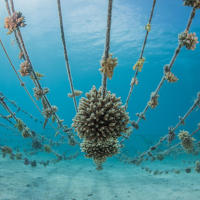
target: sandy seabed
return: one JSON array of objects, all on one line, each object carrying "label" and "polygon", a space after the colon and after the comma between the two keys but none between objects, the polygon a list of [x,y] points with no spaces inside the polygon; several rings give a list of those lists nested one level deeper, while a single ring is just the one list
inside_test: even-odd
[{"label": "sandy seabed", "polygon": [[183,173],[179,174],[169,173],[171,174],[154,175],[148,174],[139,167],[122,163],[118,161],[108,161],[104,166],[104,170],[100,171],[96,171],[95,167],[91,161],[86,159],[80,159],[62,162],[47,167],[39,166],[35,167],[25,166],[22,161],[15,161],[0,158],[0,200],[130,200],[200,200],[200,174],[193,172],[189,174]]}]

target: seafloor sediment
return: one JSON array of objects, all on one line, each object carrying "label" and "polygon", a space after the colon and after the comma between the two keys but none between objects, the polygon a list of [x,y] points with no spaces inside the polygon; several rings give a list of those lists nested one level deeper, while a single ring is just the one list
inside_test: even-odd
[{"label": "seafloor sediment", "polygon": [[[148,174],[139,167],[132,165],[124,164],[116,160],[110,160],[106,163],[103,171],[96,171],[96,170],[89,160],[80,159],[57,163],[56,165],[51,165],[46,167],[38,166],[35,168],[23,165],[23,162],[19,161],[14,162],[8,159],[4,159],[0,158],[0,200],[130,200],[200,200],[200,174],[193,171],[189,174],[183,172],[180,174],[169,173],[169,174],[156,175]],[[184,167],[183,163],[175,161],[170,162],[163,163],[155,165],[157,169],[167,169]],[[147,166],[151,168],[151,164]]]}]

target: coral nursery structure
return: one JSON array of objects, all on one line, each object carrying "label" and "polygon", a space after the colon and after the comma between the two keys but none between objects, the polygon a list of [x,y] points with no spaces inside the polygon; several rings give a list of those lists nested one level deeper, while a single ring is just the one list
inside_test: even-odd
[{"label": "coral nursery structure", "polygon": [[[117,72],[119,59],[115,57],[110,51],[111,41],[112,18],[113,0],[108,0],[107,20],[104,51],[100,62],[99,69],[102,80],[101,86],[90,84],[91,90],[84,94],[84,92],[75,88],[73,83],[77,84],[77,79],[73,79],[72,73],[69,60],[64,29],[61,0],[57,0],[59,25],[64,55],[64,59],[68,77],[70,90],[65,97],[69,96],[68,100],[73,101],[75,113],[74,118],[69,122],[70,126],[66,125],[64,120],[58,116],[59,107],[51,104],[48,95],[53,91],[48,88],[42,86],[44,75],[35,71],[35,67],[29,54],[27,48],[22,32],[22,27],[27,27],[25,23],[25,18],[21,12],[15,11],[13,0],[5,0],[6,8],[9,16],[5,17],[4,26],[9,36],[13,34],[17,43],[19,50],[18,62],[20,61],[19,69],[16,68],[14,59],[10,56],[4,43],[0,38],[0,42],[3,51],[20,84],[43,119],[39,120],[31,114],[20,107],[3,94],[7,92],[0,93],[0,103],[6,114],[0,114],[0,118],[6,123],[0,123],[1,126],[7,130],[15,130],[16,133],[21,133],[23,139],[31,140],[31,144],[29,150],[21,149],[13,149],[8,145],[0,145],[0,149],[3,157],[9,156],[10,159],[23,160],[24,164],[35,167],[39,164],[45,166],[65,160],[75,159],[79,155],[79,151],[74,154],[66,156],[66,152],[59,152],[58,146],[65,145],[67,140],[70,146],[77,147],[83,152],[86,158],[93,159],[97,170],[101,170],[103,168],[102,164],[110,157],[117,155],[119,159],[131,164],[140,165],[146,161],[161,161],[172,152],[178,153],[183,152],[190,154],[195,154],[199,153],[199,139],[195,140],[194,134],[199,133],[200,126],[193,132],[181,130],[177,134],[176,132],[180,125],[184,125],[186,119],[195,109],[199,110],[200,106],[200,94],[199,92],[192,106],[188,109],[183,117],[179,117],[178,123],[173,127],[168,127],[168,133],[159,139],[157,143],[150,146],[148,150],[141,153],[132,158],[123,153],[124,141],[129,138],[132,132],[140,128],[139,124],[141,120],[147,120],[146,113],[149,109],[155,110],[159,109],[159,98],[163,95],[159,93],[164,83],[175,84],[180,78],[172,69],[181,49],[195,50],[198,44],[198,38],[196,33],[190,32],[191,26],[196,13],[200,7],[200,0],[183,0],[183,5],[188,7],[192,10],[188,20],[184,31],[178,35],[177,42],[177,46],[168,64],[164,65],[161,79],[154,91],[149,94],[149,98],[142,112],[136,114],[137,119],[133,121],[133,111],[127,112],[130,98],[134,87],[140,85],[138,75],[145,72],[148,58],[144,54],[148,38],[151,37],[151,32],[154,28],[152,21],[155,12],[156,0],[152,0],[153,3],[147,24],[144,26],[145,36],[139,57],[134,62],[135,64],[130,69],[130,73],[135,72],[131,77],[130,88],[124,103],[122,98],[108,89],[107,84],[107,80],[112,82]],[[46,131],[52,131],[54,136],[53,139],[30,128],[26,124],[27,117],[41,124]],[[39,151],[55,157],[53,159],[38,161],[28,157],[37,154]],[[179,170],[165,171],[166,174],[170,172],[178,174],[183,170],[187,173],[190,173],[192,168],[187,168]],[[141,167],[146,171],[155,175],[165,173],[157,170],[153,172],[150,168]],[[200,163],[197,159],[193,167],[197,173],[200,173]],[[22,120],[19,116],[21,111],[27,116]],[[32,84],[32,88],[29,92],[30,85],[25,82],[29,80]],[[167,143],[169,145],[164,150],[160,147]]]}]

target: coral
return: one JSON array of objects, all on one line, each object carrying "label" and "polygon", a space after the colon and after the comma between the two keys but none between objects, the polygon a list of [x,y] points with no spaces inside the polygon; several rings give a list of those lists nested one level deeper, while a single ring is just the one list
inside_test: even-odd
[{"label": "coral", "polygon": [[200,8],[200,0],[183,0],[184,4],[184,6],[189,6],[197,8]]},{"label": "coral", "polygon": [[25,127],[22,132],[22,136],[25,138],[31,137],[32,135],[28,127]]},{"label": "coral", "polygon": [[135,78],[133,77],[130,84],[132,87],[135,83],[135,85],[138,85],[138,81],[137,77]]},{"label": "coral", "polygon": [[151,24],[147,24],[145,27],[145,31],[146,29],[149,33],[151,29]]},{"label": "coral", "polygon": [[25,127],[25,126],[24,122],[20,119],[17,119],[16,123],[17,122],[15,125],[16,129],[17,128],[21,133]]},{"label": "coral", "polygon": [[20,50],[19,57],[20,61],[21,59],[25,59],[24,53],[21,51]]},{"label": "coral", "polygon": [[44,110],[42,112],[45,117],[45,118],[49,119],[56,111],[57,113],[57,107],[56,106],[52,106],[50,107],[44,108]]},{"label": "coral", "polygon": [[157,94],[154,93],[156,92],[152,92],[151,95],[150,102],[149,100],[148,104],[151,108],[155,108],[158,104],[158,99],[159,95]]},{"label": "coral", "polygon": [[200,173],[200,161],[197,160],[195,163],[195,171],[198,173]]},{"label": "coral", "polygon": [[170,70],[168,65],[167,64],[164,68],[165,79],[169,82],[172,83],[178,81],[178,79]]},{"label": "coral", "polygon": [[141,72],[143,65],[145,61],[145,58],[143,57],[139,59],[133,67],[133,70],[139,69],[137,70]]},{"label": "coral", "polygon": [[48,145],[44,145],[44,151],[48,153],[51,153],[52,151],[51,147]]},{"label": "coral", "polygon": [[9,30],[8,34],[10,34],[18,28],[20,27],[24,27],[26,24],[25,25],[25,21],[24,17],[23,17],[21,12],[14,12],[12,16],[8,17],[5,18],[5,23],[4,27]]},{"label": "coral", "polygon": [[93,158],[94,162],[98,165],[97,166],[99,170],[101,165],[105,161],[107,157],[111,157],[116,154],[118,153],[119,148],[118,141],[115,139],[110,139],[105,142],[103,142],[95,143],[89,140],[84,140],[80,145],[82,152],[85,152],[85,156],[88,158]]},{"label": "coral", "polygon": [[25,61],[22,63],[21,62],[19,73],[20,71],[21,76],[25,76],[30,75],[31,71],[31,67],[29,62],[27,60]]},{"label": "coral", "polygon": [[87,98],[81,98],[78,111],[74,119],[73,118],[74,123],[72,125],[77,131],[80,138],[83,138],[88,140],[97,142],[98,141],[104,141],[110,138],[115,138],[120,137],[122,132],[126,132],[128,130],[127,125],[129,121],[129,117],[127,112],[125,110],[124,106],[121,106],[122,103],[120,98],[117,98],[115,95],[108,91],[103,99],[101,95],[101,87],[98,91],[94,85],[89,93],[85,93]]},{"label": "coral", "polygon": [[194,138],[192,137],[191,136],[188,131],[186,131],[182,130],[178,135],[179,139],[181,140],[181,144],[183,148],[184,148],[186,152],[191,153],[189,152],[193,152],[194,148],[193,144]]},{"label": "coral", "polygon": [[[38,72],[35,72],[35,74],[38,80],[41,80],[42,77],[44,77],[44,75]],[[31,74],[30,78],[33,80],[36,80],[36,78]]]},{"label": "coral", "polygon": [[194,50],[196,48],[196,44],[200,42],[198,42],[198,37],[196,37],[196,33],[188,33],[188,31],[184,31],[186,32],[181,32],[183,33],[179,34],[178,39],[179,37],[179,43],[181,46],[185,46],[186,48],[190,50]]},{"label": "coral", "polygon": [[1,149],[2,153],[8,154],[12,154],[12,149],[10,147],[6,146],[2,146]]},{"label": "coral", "polygon": [[118,58],[112,58],[112,54],[109,54],[109,56],[106,60],[105,57],[102,58],[101,63],[101,68],[98,70],[106,74],[109,78],[110,79],[112,79],[114,69],[117,65],[118,64],[117,59]]},{"label": "coral", "polygon": [[40,99],[49,92],[49,88],[46,88],[46,87],[42,89],[41,89],[37,87],[33,88],[35,98],[38,100]]},{"label": "coral", "polygon": [[[75,96],[79,96],[82,95],[83,92],[79,90],[74,90],[74,94]],[[68,93],[68,97],[73,98],[73,94],[72,93]]]}]

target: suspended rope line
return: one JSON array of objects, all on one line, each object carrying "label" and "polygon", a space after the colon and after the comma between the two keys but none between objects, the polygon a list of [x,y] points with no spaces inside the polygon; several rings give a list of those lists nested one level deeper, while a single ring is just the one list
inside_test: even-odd
[{"label": "suspended rope line", "polygon": [[3,118],[4,119],[12,125],[14,125],[14,123],[8,118],[11,116],[5,116],[1,114],[0,113],[0,118]]},{"label": "suspended rope line", "polygon": [[5,53],[8,60],[16,75],[19,81],[21,86],[22,86],[29,97],[33,103],[36,107],[38,111],[42,114],[42,112],[37,104],[31,95],[27,88],[25,84],[22,80],[17,72],[17,71],[10,58],[8,54],[6,49],[5,48],[4,44],[2,42],[0,38],[0,43],[3,49],[4,53]]},{"label": "suspended rope line", "polygon": [[[14,34],[16,42],[17,42],[18,47],[20,50],[20,54],[19,54],[22,59],[25,59],[22,47],[21,46],[19,39],[17,35],[16,30],[14,30]],[[8,0],[5,0],[7,11],[9,15],[10,17],[11,15],[11,13],[10,8],[8,2]],[[14,9],[14,6],[12,1],[11,4],[12,9]]]},{"label": "suspended rope line", "polygon": [[[151,11],[150,17],[148,23],[145,28],[146,29],[146,33],[142,48],[140,55],[139,60],[143,59],[143,56],[147,41],[148,37],[151,27],[151,23],[154,12],[155,7],[156,3],[156,0],[153,0],[153,5]],[[139,70],[138,66],[135,70],[135,73],[130,85],[131,85],[129,92],[129,93],[126,100],[125,106],[126,110],[128,107],[128,103],[133,90],[135,84],[137,84],[137,77]]]},{"label": "suspended rope line", "polygon": [[158,142],[154,145],[152,146],[146,151],[141,154],[135,159],[134,158],[135,162],[140,161],[138,162],[142,162],[145,155],[151,155],[151,152],[156,150],[165,140],[168,140],[169,144],[175,137],[175,130],[177,130],[180,125],[184,125],[185,120],[198,105],[200,108],[200,92],[198,92],[197,97],[193,104],[188,110],[183,117],[179,117],[179,121],[174,128],[172,127],[169,128],[169,130],[168,134],[160,138]]},{"label": "suspended rope line", "polygon": [[[109,0],[108,5],[107,23],[106,39],[104,53],[104,60],[107,60],[109,56],[110,42],[110,36],[111,26],[112,10],[112,6],[113,0]],[[107,83],[107,75],[104,71],[102,78],[102,93],[103,97],[104,97],[106,93]]]},{"label": "suspended rope line", "polygon": [[78,110],[77,105],[76,98],[74,90],[72,78],[71,73],[69,62],[67,50],[66,46],[66,42],[65,37],[63,25],[62,13],[60,0],[57,0],[58,11],[59,15],[60,28],[62,41],[63,46],[64,50],[64,55],[65,59],[66,67],[67,72],[69,81],[70,82],[70,86],[73,98],[74,104],[74,106],[77,113]]},{"label": "suspended rope line", "polygon": [[[168,155],[169,154],[174,150],[181,145],[181,142],[179,142],[179,143],[172,146],[168,149],[162,152],[158,152],[159,154],[164,155]],[[198,127],[190,134],[191,137],[195,135],[196,133],[200,131],[200,126],[198,123]]]},{"label": "suspended rope line", "polygon": [[[16,109],[16,113],[21,111],[22,112],[28,116],[28,117],[32,119],[36,122],[36,121],[42,124],[44,123],[38,119],[31,114],[24,110],[19,106],[17,104],[15,101],[11,100],[4,95],[2,96],[4,96],[6,101],[13,105],[17,110]],[[0,94],[4,94],[2,93],[0,92]]]},{"label": "suspended rope line", "polygon": [[[17,33],[23,50],[26,60],[29,64],[31,69],[31,74],[33,77],[33,79],[32,79],[36,87],[38,87],[41,91],[42,89],[42,88],[40,84],[37,76],[35,72],[32,64],[27,51],[25,46],[21,32],[18,26],[17,28]],[[59,128],[62,128],[63,132],[65,132],[68,136],[69,142],[71,145],[75,145],[76,143],[71,132],[65,131],[68,130],[67,126],[62,124],[63,122],[63,120],[60,120],[58,116],[52,109],[52,107],[49,101],[46,96],[47,95],[43,95],[43,98],[46,103],[48,107],[51,111],[52,114],[55,118]],[[15,13],[14,6],[12,6],[12,14]],[[45,121],[44,125],[46,125],[47,121],[47,119],[45,119]],[[13,4],[13,0],[10,0],[11,4]]]},{"label": "suspended rope line", "polygon": [[[138,118],[136,122],[133,121],[132,123],[133,127],[137,129],[139,127],[138,125],[141,119],[145,119],[145,114],[148,109],[150,106],[149,102],[148,102],[142,113],[137,113]],[[170,71],[173,66],[174,63],[177,57],[180,52],[180,51],[183,46],[184,45],[179,44],[175,51],[173,56],[171,60],[169,65],[167,66],[169,71]],[[153,91],[153,96],[150,98],[156,98],[158,96],[158,92],[159,92],[162,86],[166,79],[164,74],[161,79],[155,91],[154,93]],[[196,9],[195,7],[194,7],[190,15],[187,26],[186,31],[189,31],[192,21],[195,15]]]}]

